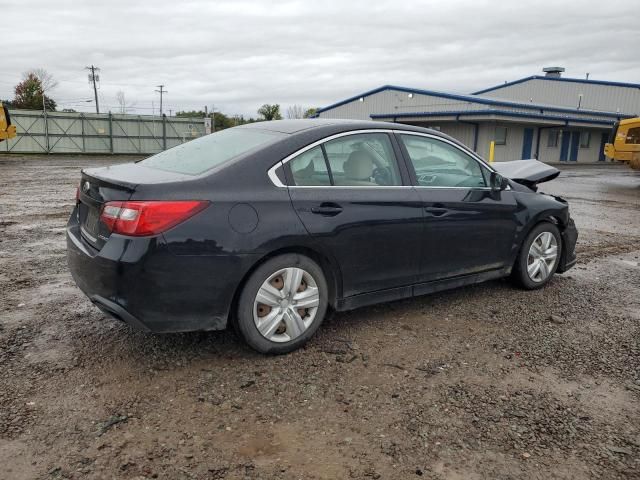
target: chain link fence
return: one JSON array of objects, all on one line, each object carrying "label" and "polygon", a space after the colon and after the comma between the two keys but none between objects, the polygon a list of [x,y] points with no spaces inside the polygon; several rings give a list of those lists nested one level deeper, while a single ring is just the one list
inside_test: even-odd
[{"label": "chain link fence", "polygon": [[0,153],[61,153],[78,154],[82,153],[97,154],[153,154],[201,136],[205,134],[204,118],[191,118],[121,114],[98,114],[75,112],[48,112],[29,110],[10,110],[11,120],[17,129],[17,136],[0,144]]}]

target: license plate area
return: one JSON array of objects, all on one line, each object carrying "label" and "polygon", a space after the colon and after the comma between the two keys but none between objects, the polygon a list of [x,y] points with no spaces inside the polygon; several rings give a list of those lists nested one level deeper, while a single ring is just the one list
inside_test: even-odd
[{"label": "license plate area", "polygon": [[83,225],[86,230],[93,235],[97,235],[99,228],[98,229],[99,217],[98,208],[88,208],[87,214]]}]

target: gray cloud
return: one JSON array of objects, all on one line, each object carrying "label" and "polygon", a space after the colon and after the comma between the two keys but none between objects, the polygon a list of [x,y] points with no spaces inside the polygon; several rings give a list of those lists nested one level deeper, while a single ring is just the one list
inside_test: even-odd
[{"label": "gray cloud", "polygon": [[93,98],[83,67],[92,63],[101,67],[101,103],[115,110],[117,90],[125,91],[129,102],[135,102],[137,114],[151,113],[152,102],[158,103],[155,85],[164,84],[169,92],[165,98],[165,109],[199,109],[206,104],[229,114],[253,115],[262,103],[300,104],[319,107],[387,83],[455,92],[467,92],[537,73],[543,66],[556,65],[567,67],[567,76],[582,77],[589,71],[590,78],[634,82],[640,82],[640,64],[634,47],[640,43],[640,30],[630,1],[546,1],[531,2],[471,1],[277,1],[155,1],[137,2],[117,0],[102,3],[77,0],[33,0],[1,5],[3,54],[0,64],[0,98],[12,98],[12,88],[26,69],[43,67],[61,82],[52,95],[62,105],[88,111],[94,107],[80,100]]}]

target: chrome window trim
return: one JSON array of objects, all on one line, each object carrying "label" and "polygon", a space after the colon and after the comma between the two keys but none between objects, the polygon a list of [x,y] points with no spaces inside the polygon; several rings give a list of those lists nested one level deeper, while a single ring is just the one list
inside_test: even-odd
[{"label": "chrome window trim", "polygon": [[[275,172],[278,168],[283,167],[291,160],[309,150],[334,139],[340,138],[346,136],[368,133],[392,133],[395,131],[391,129],[364,129],[362,130],[356,130],[335,134],[321,139],[300,149],[281,160],[281,161],[270,167],[267,173],[270,179],[275,186],[281,188],[336,188],[336,186],[305,186],[285,185],[280,182]],[[399,185],[401,186],[378,186],[374,187],[364,186],[357,186],[351,187],[345,186],[337,188],[371,188],[408,187],[412,186]]]},{"label": "chrome window trim", "polygon": [[281,181],[277,175],[276,170],[279,168],[284,166],[283,162],[279,160],[279,162],[269,169],[267,173],[269,178],[274,185],[279,188],[287,187]]},{"label": "chrome window trim", "polygon": [[[343,189],[401,189],[405,188],[438,189],[491,190],[491,186],[479,187],[434,186],[406,185],[382,186],[347,186],[327,185],[309,186],[285,185],[281,182],[276,173],[277,169],[285,166],[288,162],[309,150],[334,139],[352,135],[371,133],[391,133],[404,134],[431,138],[449,144],[480,163],[480,168],[485,168],[491,172],[498,173],[475,152],[461,148],[458,144],[440,136],[421,132],[390,129],[361,129],[335,134],[316,141],[304,147],[289,155],[271,167],[267,172],[269,178],[274,185],[279,188],[314,189],[320,188]],[[506,190],[512,190],[509,185]]]}]

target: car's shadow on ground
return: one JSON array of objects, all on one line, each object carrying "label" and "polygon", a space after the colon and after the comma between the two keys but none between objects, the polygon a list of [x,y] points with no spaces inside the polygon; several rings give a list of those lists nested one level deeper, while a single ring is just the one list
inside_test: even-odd
[{"label": "car's shadow on ground", "polygon": [[[346,312],[331,312],[314,337],[300,352],[319,350],[325,350],[333,345],[352,340],[359,332],[369,328],[401,329],[403,323],[411,320],[416,316],[420,316],[422,321],[427,322],[447,314],[449,307],[463,303],[475,303],[486,310],[478,315],[491,314],[492,298],[507,296],[517,298],[528,293],[513,287],[507,280],[496,280],[485,283],[412,298],[365,307]],[[241,360],[264,361],[276,357],[259,354],[248,347],[231,327],[222,331],[198,332],[171,334],[153,334],[137,331],[110,318],[103,318],[99,321],[104,324],[94,340],[99,343],[106,356],[116,357],[132,365],[143,365],[152,369],[156,365],[183,363],[199,359],[216,360]],[[555,278],[548,288],[563,282],[564,278]],[[86,338],[85,347],[91,342]]]}]

